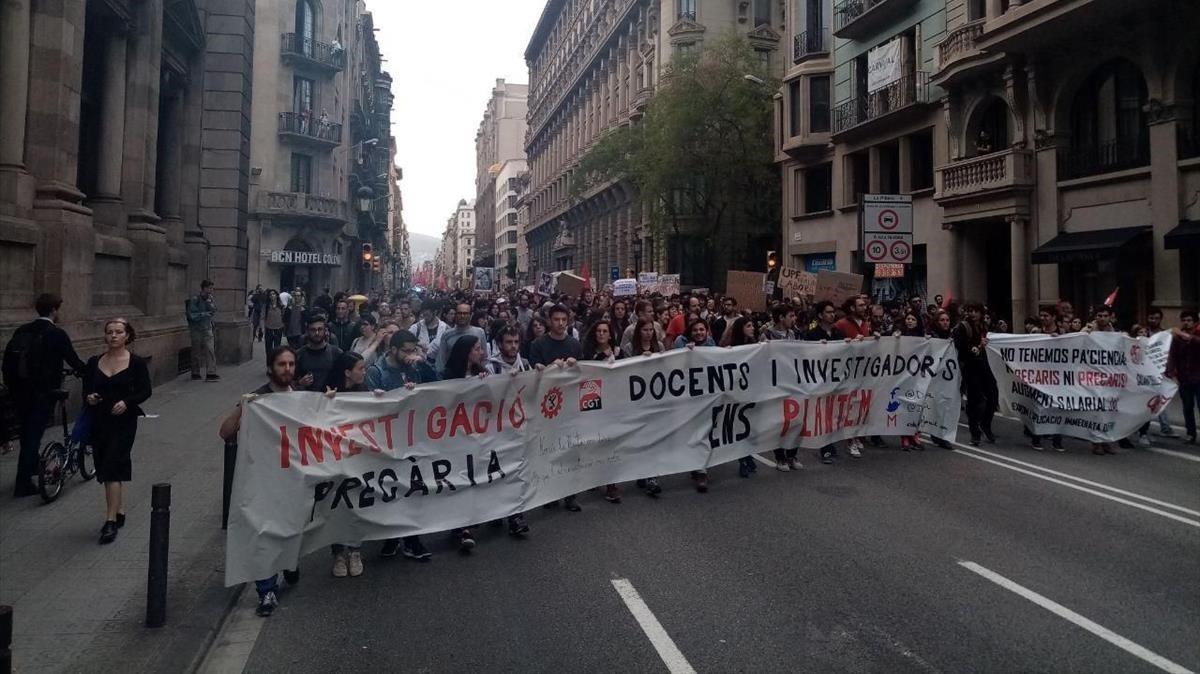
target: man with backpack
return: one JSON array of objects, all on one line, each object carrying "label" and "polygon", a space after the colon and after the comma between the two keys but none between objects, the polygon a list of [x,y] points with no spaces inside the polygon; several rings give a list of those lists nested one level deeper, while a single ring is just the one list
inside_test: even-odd
[{"label": "man with backpack", "polygon": [[64,360],[77,372],[82,372],[86,365],[77,354],[67,333],[56,325],[62,301],[57,295],[47,293],[39,296],[34,304],[39,318],[20,327],[15,331],[4,352],[2,368],[5,383],[12,393],[20,421],[20,450],[14,494],[15,498],[38,494],[38,489],[34,481],[37,471],[39,450],[43,433],[53,414],[55,402],[52,392],[62,387]]}]

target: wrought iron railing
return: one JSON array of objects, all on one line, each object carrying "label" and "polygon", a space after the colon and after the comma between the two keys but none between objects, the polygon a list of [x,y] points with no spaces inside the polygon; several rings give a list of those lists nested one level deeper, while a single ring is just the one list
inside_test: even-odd
[{"label": "wrought iron railing", "polygon": [[823,30],[807,31],[795,35],[793,43],[793,59],[794,63],[799,63],[810,55],[828,52],[826,44],[825,31]]},{"label": "wrought iron railing", "polygon": [[833,111],[833,132],[838,133],[900,109],[916,104],[929,102],[929,73],[922,71],[916,71],[903,76],[896,81],[872,93],[850,99],[836,106]]},{"label": "wrought iron railing", "polygon": [[1144,130],[1135,136],[1119,137],[1108,141],[1092,143],[1083,142],[1073,139],[1070,145],[1059,150],[1058,159],[1058,176],[1060,180],[1084,177],[1149,165],[1150,158],[1148,133]]},{"label": "wrought iron railing", "polygon": [[877,6],[884,4],[893,0],[843,0],[834,7],[834,31],[839,31],[859,18],[864,14]]},{"label": "wrought iron railing", "polygon": [[328,121],[306,112],[281,112],[279,115],[278,132],[299,135],[336,144],[341,142],[342,132],[342,125]]},{"label": "wrought iron railing", "polygon": [[345,52],[344,48],[321,42],[292,33],[284,33],[281,37],[281,53],[285,55],[300,56],[332,69],[341,70],[345,68]]}]

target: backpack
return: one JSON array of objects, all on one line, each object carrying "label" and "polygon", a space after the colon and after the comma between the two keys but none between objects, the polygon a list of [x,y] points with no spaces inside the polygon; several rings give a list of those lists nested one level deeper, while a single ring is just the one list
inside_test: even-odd
[{"label": "backpack", "polygon": [[5,382],[11,389],[28,388],[36,377],[44,349],[46,330],[36,330],[30,325],[25,329],[19,329],[6,346],[3,359],[3,373]]}]

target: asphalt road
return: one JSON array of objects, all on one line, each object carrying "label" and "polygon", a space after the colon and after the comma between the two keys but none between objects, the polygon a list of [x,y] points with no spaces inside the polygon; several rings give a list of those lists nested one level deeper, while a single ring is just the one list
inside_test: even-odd
[{"label": "asphalt road", "polygon": [[[326,554],[304,559],[302,583],[283,592],[277,614],[262,621],[244,672],[396,671],[423,672],[1105,672],[1200,671],[1200,451],[1155,437],[1160,452],[1133,449],[1116,456],[1093,456],[1084,443],[1067,439],[1068,454],[1033,452],[1023,440],[1017,423],[997,419],[998,445],[904,453],[896,445],[824,467],[809,454],[801,473],[781,474],[762,464],[756,477],[740,480],[733,465],[717,468],[708,494],[696,494],[685,475],[666,479],[663,497],[652,500],[629,486],[622,505],[607,504],[597,492],[582,496],[583,513],[540,509],[530,517],[533,533],[526,541],[510,540],[501,529],[483,528],[475,554],[463,558],[439,540],[432,563],[377,559],[377,543],[366,546],[366,573],[360,578],[333,579]],[[643,627],[613,582],[623,579],[641,599]]]}]

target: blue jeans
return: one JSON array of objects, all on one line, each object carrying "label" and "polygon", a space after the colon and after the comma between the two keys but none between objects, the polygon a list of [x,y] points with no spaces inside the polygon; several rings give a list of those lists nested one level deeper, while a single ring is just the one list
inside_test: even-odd
[{"label": "blue jeans", "polygon": [[277,578],[278,574],[274,574],[268,578],[255,581],[256,590],[260,598],[271,592],[278,592],[278,587]]}]

